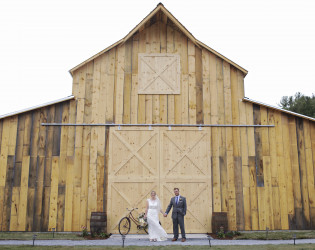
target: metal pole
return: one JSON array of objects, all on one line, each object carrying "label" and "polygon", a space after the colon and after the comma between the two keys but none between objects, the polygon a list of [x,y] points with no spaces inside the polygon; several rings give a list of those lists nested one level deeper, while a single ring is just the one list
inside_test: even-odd
[{"label": "metal pole", "polygon": [[269,228],[267,226],[266,228],[266,240],[268,240],[268,232]]},{"label": "metal pole", "polygon": [[169,130],[171,130],[171,127],[200,127],[198,128],[205,127],[275,127],[275,125],[251,125],[231,124],[115,124],[97,123],[93,124],[83,123],[78,124],[74,123],[43,123],[40,125],[45,126],[118,126],[118,128],[126,126],[126,127],[130,126],[145,127],[149,127],[149,129],[152,127],[169,127]]},{"label": "metal pole", "polygon": [[37,236],[35,233],[33,236],[33,245],[34,247],[35,240]]},{"label": "metal pole", "polygon": [[211,248],[211,236],[209,235],[207,236],[209,241],[209,245]]},{"label": "metal pole", "polygon": [[122,234],[122,239],[123,243],[122,247],[124,248],[124,244],[126,236],[127,235]]}]

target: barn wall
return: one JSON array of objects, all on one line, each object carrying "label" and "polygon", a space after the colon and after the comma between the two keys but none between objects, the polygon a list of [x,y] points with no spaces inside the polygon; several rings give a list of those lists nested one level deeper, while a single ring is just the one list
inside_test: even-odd
[{"label": "barn wall", "polygon": [[[87,214],[92,208],[99,211],[103,211],[104,168],[105,138],[93,149],[95,138],[86,141],[82,136],[89,137],[91,131],[81,127],[77,128],[71,127],[53,127],[41,126],[42,122],[52,123],[57,122],[67,123],[76,121],[79,117],[76,112],[79,101],[73,100],[50,106],[0,120],[0,137],[1,141],[0,152],[0,225],[1,231],[47,231],[54,227],[58,231],[79,231],[81,225],[86,225]],[[90,156],[94,149],[99,153],[96,158],[96,165],[89,162]],[[82,130],[81,137],[74,135]],[[91,203],[93,207],[87,205]]]},{"label": "barn wall", "polygon": [[[82,226],[89,226],[90,211],[106,211],[106,188],[109,128],[84,126],[72,127],[50,127],[40,126],[41,122],[85,123],[134,123],[207,124],[275,124],[275,128],[221,128],[211,127],[210,152],[212,171],[212,207],[214,212],[227,212],[230,230],[284,229],[295,228],[300,229],[315,228],[314,182],[315,160],[315,123],[270,109],[241,101],[244,96],[244,77],[243,73],[207,50],[196,46],[162,14],[158,14],[125,43],[110,50],[75,71],[73,77],[73,93],[76,99],[0,120],[0,222],[2,231],[47,231],[54,227],[59,231],[80,231]],[[138,53],[166,53],[179,53],[181,60],[181,95],[137,95],[138,71]]]}]

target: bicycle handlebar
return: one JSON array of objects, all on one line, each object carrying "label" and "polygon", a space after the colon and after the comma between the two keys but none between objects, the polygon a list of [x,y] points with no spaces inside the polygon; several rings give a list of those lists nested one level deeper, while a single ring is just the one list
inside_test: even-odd
[{"label": "bicycle handlebar", "polygon": [[132,208],[131,210],[127,208],[126,207],[127,211],[131,211],[130,212],[134,210],[137,210],[139,208]]}]

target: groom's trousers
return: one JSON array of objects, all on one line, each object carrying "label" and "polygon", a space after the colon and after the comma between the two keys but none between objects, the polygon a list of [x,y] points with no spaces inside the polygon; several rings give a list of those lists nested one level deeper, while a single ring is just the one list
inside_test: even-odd
[{"label": "groom's trousers", "polygon": [[174,238],[178,239],[179,235],[179,231],[178,226],[179,225],[181,232],[182,238],[186,238],[185,233],[184,218],[185,217],[178,213],[177,214],[176,218],[171,219],[173,220],[173,228]]}]

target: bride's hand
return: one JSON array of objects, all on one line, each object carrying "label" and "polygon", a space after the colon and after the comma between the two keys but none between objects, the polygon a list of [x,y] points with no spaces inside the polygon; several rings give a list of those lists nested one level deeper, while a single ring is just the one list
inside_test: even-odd
[{"label": "bride's hand", "polygon": [[144,215],[144,219],[148,218],[146,217],[148,216]]}]

